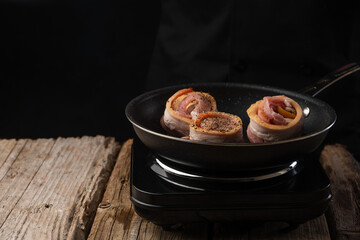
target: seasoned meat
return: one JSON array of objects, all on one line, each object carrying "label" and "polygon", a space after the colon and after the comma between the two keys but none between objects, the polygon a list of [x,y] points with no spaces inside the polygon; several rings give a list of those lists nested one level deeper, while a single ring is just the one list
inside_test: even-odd
[{"label": "seasoned meat", "polygon": [[190,139],[211,142],[243,142],[243,135],[242,120],[238,116],[222,112],[208,112],[206,113],[199,114],[195,121],[190,127]]},{"label": "seasoned meat", "polygon": [[167,102],[162,120],[162,125],[166,130],[170,132],[175,133],[180,136],[189,136],[189,127],[193,120],[201,113],[211,111],[217,111],[216,102],[214,98],[210,94],[202,92],[195,92],[191,87],[186,89],[182,89],[178,91],[170,97]]},{"label": "seasoned meat", "polygon": [[261,100],[251,105],[247,111],[250,121],[247,129],[247,133],[249,141],[255,143],[268,142],[272,142],[287,139],[298,136],[301,134],[303,127],[303,119],[302,110],[299,104],[293,100],[283,95],[279,96],[265,97]]}]

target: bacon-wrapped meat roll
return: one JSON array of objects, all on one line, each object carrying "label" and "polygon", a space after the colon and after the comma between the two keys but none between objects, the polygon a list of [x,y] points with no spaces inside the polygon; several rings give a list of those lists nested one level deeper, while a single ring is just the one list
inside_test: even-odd
[{"label": "bacon-wrapped meat roll", "polygon": [[190,133],[189,135],[190,139],[195,140],[220,143],[227,142],[243,142],[243,135],[242,120],[238,116],[227,113],[221,112],[209,112],[205,113],[199,114],[195,121],[190,125]]},{"label": "bacon-wrapped meat roll", "polygon": [[281,96],[265,97],[253,104],[248,108],[247,113],[250,119],[250,122],[247,129],[248,140],[253,143],[272,142],[299,136],[302,132],[303,126],[303,117],[302,110],[299,104],[290,98],[283,95],[279,95]]},{"label": "bacon-wrapped meat roll", "polygon": [[202,92],[196,92],[191,88],[186,89],[182,89],[178,91],[168,99],[164,113],[163,120],[164,127],[171,131],[176,133],[182,136],[189,136],[189,126],[194,118],[195,119],[201,113],[212,111],[217,111],[216,102],[214,98],[210,94]]}]

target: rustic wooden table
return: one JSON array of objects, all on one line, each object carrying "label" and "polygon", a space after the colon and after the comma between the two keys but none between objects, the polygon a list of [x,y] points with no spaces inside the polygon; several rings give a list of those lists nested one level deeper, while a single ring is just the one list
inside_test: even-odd
[{"label": "rustic wooden table", "polygon": [[289,230],[284,223],[272,222],[246,228],[238,223],[206,223],[202,222],[184,225],[181,229],[167,231],[141,218],[135,213],[129,197],[129,184],[131,139],[119,145],[114,139],[101,136],[91,137],[86,136],[79,138],[38,139],[8,139],[0,140],[0,239],[360,239],[360,165],[342,145],[329,145],[324,147],[320,160],[330,179],[333,198],[327,211],[324,215],[300,225],[298,228]]}]

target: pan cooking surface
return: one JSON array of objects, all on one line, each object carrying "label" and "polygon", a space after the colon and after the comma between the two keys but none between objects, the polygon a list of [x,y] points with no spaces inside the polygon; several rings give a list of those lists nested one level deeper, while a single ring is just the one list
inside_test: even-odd
[{"label": "pan cooking surface", "polygon": [[[327,130],[334,124],[336,117],[334,110],[326,103],[314,98],[294,92],[282,89],[264,86],[230,83],[215,83],[205,84],[201,84],[190,84],[171,87],[155,90],[144,94],[134,99],[127,107],[127,115],[130,121],[147,131],[157,134],[163,135],[163,137],[178,139],[180,141],[188,141],[196,143],[199,141],[185,140],[172,136],[163,129],[160,124],[160,119],[164,111],[167,99],[179,89],[191,87],[196,91],[200,91],[207,92],[213,96],[217,103],[218,111],[226,112],[237,115],[242,119],[245,139],[246,143],[233,143],[237,145],[253,145],[248,142],[246,136],[246,128],[249,123],[249,119],[246,112],[250,105],[261,99],[265,96],[285,95],[297,101],[303,109],[307,107],[310,109],[310,114],[304,119],[304,131],[301,138],[322,132]],[[229,143],[224,143],[224,145],[229,145]]]}]

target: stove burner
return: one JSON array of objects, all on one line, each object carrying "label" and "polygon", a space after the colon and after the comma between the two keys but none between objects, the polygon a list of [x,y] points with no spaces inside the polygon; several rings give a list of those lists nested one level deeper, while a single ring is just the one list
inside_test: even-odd
[{"label": "stove burner", "polygon": [[179,187],[203,191],[212,191],[231,190],[237,189],[243,191],[254,191],[257,189],[262,189],[279,184],[283,184],[284,181],[288,182],[294,176],[302,170],[301,159],[294,160],[286,167],[276,167],[269,169],[234,171],[218,171],[194,168],[175,163],[160,156],[153,154],[148,159],[148,163],[151,170],[159,177],[166,182]]},{"label": "stove burner", "polygon": [[259,173],[257,173],[262,175],[256,175],[256,172],[254,176],[242,176],[242,174],[239,174],[239,176],[234,176],[230,175],[224,176],[213,176],[204,174],[200,175],[200,174],[193,173],[189,171],[188,172],[179,170],[167,165],[157,158],[155,158],[156,163],[166,172],[169,174],[173,174],[182,177],[195,179],[199,179],[207,181],[232,182],[248,182],[265,180],[283,175],[293,170],[298,166],[298,162],[296,161],[292,162],[289,166],[280,170],[274,172],[263,174]]}]

